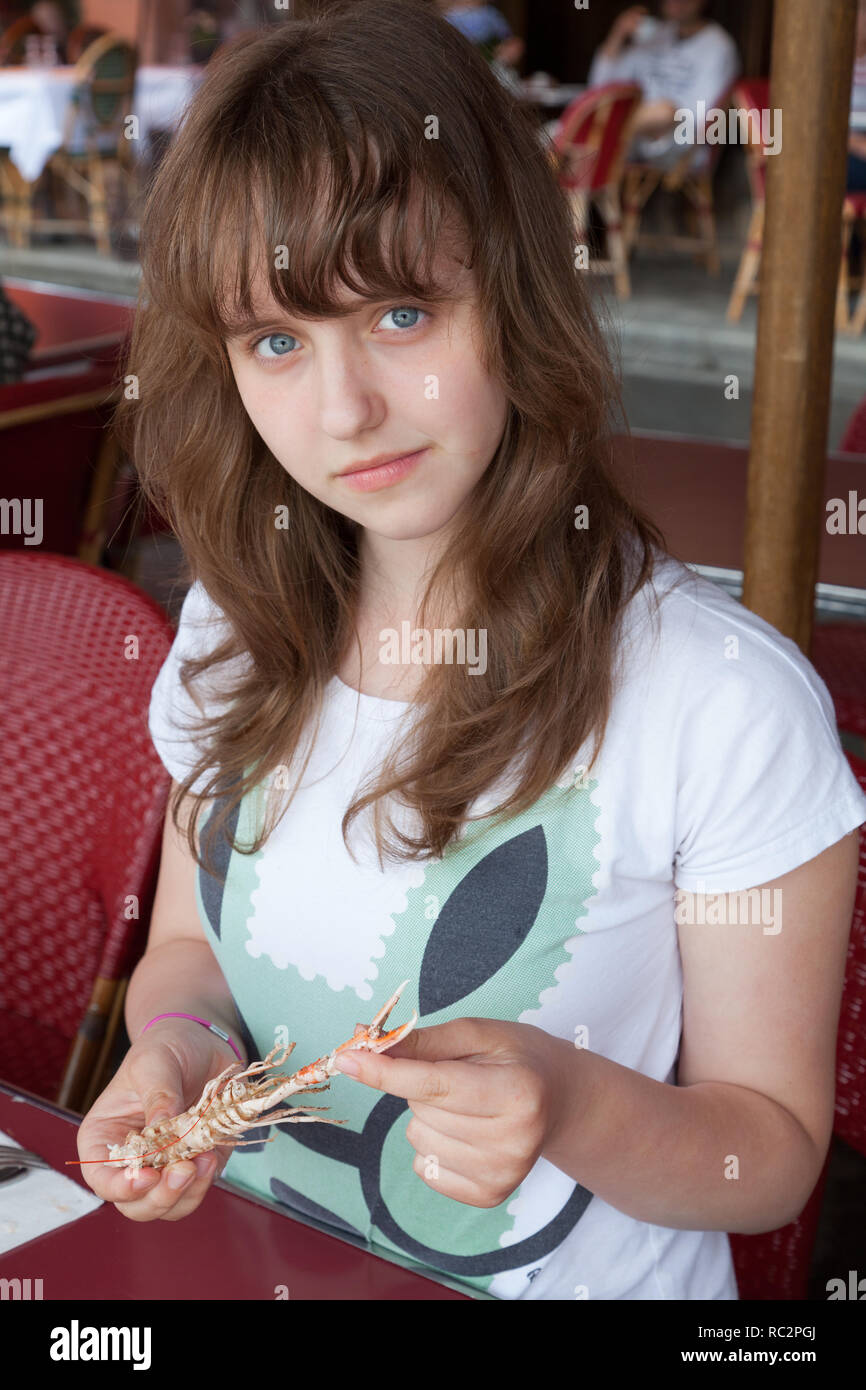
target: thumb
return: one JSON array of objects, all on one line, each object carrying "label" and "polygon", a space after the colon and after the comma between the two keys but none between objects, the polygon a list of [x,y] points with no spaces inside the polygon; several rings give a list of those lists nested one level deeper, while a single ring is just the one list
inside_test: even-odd
[{"label": "thumb", "polygon": [[494,1050],[501,1039],[501,1024],[496,1020],[477,1018],[461,1018],[434,1025],[416,1029],[382,1055],[388,1057],[429,1061],[461,1060]]},{"label": "thumb", "polygon": [[183,1076],[179,1062],[168,1049],[150,1049],[137,1059],[133,1079],[140,1098],[145,1118],[145,1127],[154,1124],[164,1119],[171,1118],[185,1110]]}]

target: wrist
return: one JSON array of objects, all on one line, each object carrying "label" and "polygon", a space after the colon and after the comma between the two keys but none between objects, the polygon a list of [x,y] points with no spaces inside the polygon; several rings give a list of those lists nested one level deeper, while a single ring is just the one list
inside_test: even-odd
[{"label": "wrist", "polygon": [[577,1046],[569,1040],[549,1036],[550,1046],[550,1065],[552,1101],[548,1130],[541,1155],[556,1166],[562,1167],[563,1152],[573,1153],[575,1137],[587,1123],[593,1099],[594,1083],[592,1064],[594,1055],[586,1048]]},{"label": "wrist", "polygon": [[216,1046],[234,1062],[245,1061],[245,1051],[240,1044],[240,1039],[218,1018],[212,1017],[212,1011],[207,1021],[214,1026],[208,1027],[196,1018],[171,1014],[163,1019],[157,1016],[153,1022],[145,1021],[138,1029],[134,1042],[152,1036],[187,1035],[191,1038],[201,1039],[204,1034],[208,1035],[211,1043]]}]

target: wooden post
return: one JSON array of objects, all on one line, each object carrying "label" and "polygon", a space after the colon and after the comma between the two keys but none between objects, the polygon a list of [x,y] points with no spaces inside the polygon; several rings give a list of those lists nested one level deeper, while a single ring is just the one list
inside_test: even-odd
[{"label": "wooden post", "polygon": [[771,64],[770,107],[782,112],[782,152],[768,159],[765,227],[761,270],[744,557],[744,603],[809,653],[820,537],[824,522],[823,493],[833,348],[836,287],[840,267],[841,221],[847,154],[847,133],[855,38],[856,0],[824,5],[811,0],[776,0]]}]

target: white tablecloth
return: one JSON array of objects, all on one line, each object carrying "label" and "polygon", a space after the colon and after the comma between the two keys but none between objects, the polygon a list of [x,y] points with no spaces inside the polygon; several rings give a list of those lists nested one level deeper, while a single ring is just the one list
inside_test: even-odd
[{"label": "white tablecloth", "polygon": [[[9,147],[11,160],[25,179],[34,181],[43,170],[49,158],[62,144],[67,110],[75,84],[75,69],[71,66],[41,69],[24,67],[0,69],[0,147]],[[142,66],[137,70],[132,115],[139,117],[139,139],[130,141],[134,153],[141,153],[153,129],[172,129],[204,75],[204,69],[195,67]]]}]

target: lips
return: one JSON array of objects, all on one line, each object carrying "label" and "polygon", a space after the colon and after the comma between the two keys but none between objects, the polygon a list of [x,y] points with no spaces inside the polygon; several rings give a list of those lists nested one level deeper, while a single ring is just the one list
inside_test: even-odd
[{"label": "lips", "polygon": [[421,450],[415,450],[389,455],[381,454],[370,460],[349,467],[341,472],[338,476],[347,476],[354,473],[369,471],[389,463],[394,463],[413,456]]},{"label": "lips", "polygon": [[358,492],[373,492],[389,487],[413,472],[427,453],[428,446],[411,454],[387,458],[377,463],[349,470],[337,476],[344,480],[345,487]]}]

